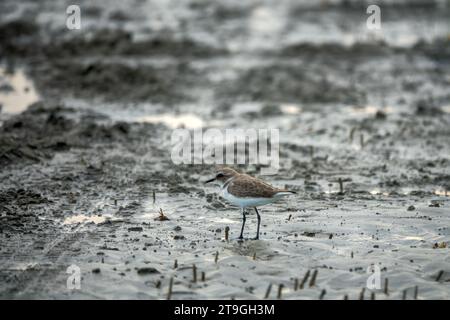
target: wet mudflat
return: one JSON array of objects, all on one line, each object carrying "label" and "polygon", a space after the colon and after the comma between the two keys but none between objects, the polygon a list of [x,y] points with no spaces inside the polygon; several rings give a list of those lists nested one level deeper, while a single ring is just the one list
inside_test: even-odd
[{"label": "wet mudflat", "polygon": [[[282,299],[343,299],[359,299],[374,265],[380,269],[381,290],[364,290],[364,298],[393,299],[418,299],[449,299],[450,272],[449,240],[450,210],[450,49],[449,6],[420,2],[382,5],[383,32],[369,32],[365,27],[365,7],[356,3],[312,4],[305,2],[207,2],[126,1],[113,7],[81,0],[83,28],[78,31],[65,29],[66,2],[2,1],[0,13],[0,298],[165,299],[173,277],[172,299],[262,299],[267,295],[276,299],[279,285],[283,285]],[[212,174],[212,165],[173,165],[170,138],[174,127],[199,128],[280,128],[280,169],[277,175],[262,177],[276,186],[295,189],[299,195],[262,208],[262,240],[237,242],[241,221],[239,211],[217,196],[215,188],[201,183]],[[81,268],[81,290],[67,290],[68,266]],[[246,236],[253,237],[256,230],[256,216],[248,215]],[[258,166],[240,166],[248,174],[259,175]],[[230,227],[229,240],[225,240],[225,228]],[[168,220],[160,219],[160,208]]]}]

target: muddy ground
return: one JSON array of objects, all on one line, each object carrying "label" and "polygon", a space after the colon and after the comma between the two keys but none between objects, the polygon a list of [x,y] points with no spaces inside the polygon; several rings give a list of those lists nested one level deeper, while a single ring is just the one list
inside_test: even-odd
[{"label": "muddy ground", "polygon": [[[309,2],[295,1],[125,1],[120,2],[78,1],[82,14],[82,30],[68,30],[65,25],[67,1],[1,1],[0,11],[0,299],[166,299],[171,277],[174,281],[172,299],[263,299],[271,283],[270,298],[276,298],[279,285],[283,285],[282,299],[354,299],[374,297],[378,299],[450,299],[450,201],[450,4],[445,1],[379,2],[382,12],[382,31],[370,31],[365,27],[367,6],[358,1]],[[217,195],[216,188],[201,183],[212,175],[212,165],[174,165],[170,158],[172,129],[179,126],[190,128],[280,128],[280,169],[276,175],[261,177],[273,184],[297,190],[299,195],[262,208],[262,240],[238,242],[240,213]],[[81,289],[69,290],[67,268],[73,264],[81,270]],[[381,289],[368,290],[366,282],[374,265],[379,266]],[[247,220],[247,237],[253,237],[257,223],[252,213]],[[251,164],[238,169],[257,176],[260,168]],[[310,275],[301,289],[296,286],[309,270]],[[161,208],[169,220],[157,220]],[[230,227],[230,240],[225,241],[225,228]],[[310,280],[317,269],[315,284]],[[194,282],[193,264],[198,272]]]}]

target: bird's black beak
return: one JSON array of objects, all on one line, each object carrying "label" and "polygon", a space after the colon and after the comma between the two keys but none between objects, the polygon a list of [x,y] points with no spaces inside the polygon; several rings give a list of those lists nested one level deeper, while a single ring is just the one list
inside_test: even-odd
[{"label": "bird's black beak", "polygon": [[216,180],[215,176],[214,178],[208,180],[203,183],[206,184]]}]

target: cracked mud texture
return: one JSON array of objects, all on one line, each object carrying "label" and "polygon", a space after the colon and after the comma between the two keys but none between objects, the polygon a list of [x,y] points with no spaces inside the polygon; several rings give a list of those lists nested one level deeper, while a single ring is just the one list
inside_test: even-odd
[{"label": "cracked mud texture", "polygon": [[[254,1],[126,1],[112,7],[99,1],[80,1],[83,29],[71,32],[65,28],[65,10],[69,1],[1,1],[0,12],[0,297],[4,299],[38,298],[75,299],[166,299],[170,280],[174,278],[172,299],[263,299],[269,284],[273,284],[271,298],[276,298],[276,288],[282,283],[284,299],[317,299],[326,288],[324,299],[359,299],[374,264],[380,268],[382,285],[389,278],[389,296],[381,289],[373,290],[377,299],[413,298],[416,285],[419,299],[450,299],[449,211],[450,177],[450,3],[429,1],[381,2],[383,32],[370,32],[365,28],[366,8],[358,2]],[[174,165],[170,158],[172,130],[177,126],[212,128],[280,128],[280,169],[276,175],[260,177],[275,185],[297,190],[299,195],[262,208],[261,240],[236,242],[241,223],[239,211],[220,198],[215,187],[202,184],[214,172],[211,165]],[[68,290],[66,269],[71,265],[81,268],[81,290]],[[245,236],[252,238],[256,230],[256,216],[249,212]],[[261,167],[239,165],[239,169],[258,177]],[[294,283],[301,282],[309,269],[310,275],[303,289],[294,290]],[[313,270],[318,270],[315,286],[308,286]],[[197,282],[193,282],[193,264],[197,269]],[[225,228],[229,227],[230,238],[225,241]],[[366,288],[365,299],[373,292]]]}]

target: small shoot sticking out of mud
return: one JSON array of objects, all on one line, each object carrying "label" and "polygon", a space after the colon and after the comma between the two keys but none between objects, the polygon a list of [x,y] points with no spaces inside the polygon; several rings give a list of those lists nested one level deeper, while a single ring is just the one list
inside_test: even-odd
[{"label": "small shoot sticking out of mud", "polygon": [[299,288],[302,289],[303,289],[305,284],[308,279],[310,274],[310,270],[308,270],[305,274]]},{"label": "small shoot sticking out of mud", "polygon": [[354,134],[357,128],[356,127],[352,127],[350,131],[349,138],[351,144],[353,142]]},{"label": "small shoot sticking out of mud", "polygon": [[389,295],[389,290],[388,288],[389,282],[387,277],[385,280],[384,291],[384,293],[387,295]]},{"label": "small shoot sticking out of mud", "polygon": [[[344,182],[350,182],[353,180],[350,178],[343,178],[339,177],[338,179],[329,180],[330,183],[337,183],[339,187],[339,192],[338,190],[337,195],[344,195],[345,193],[344,186]],[[331,187],[331,184],[330,185]]]},{"label": "small shoot sticking out of mud", "polygon": [[439,282],[441,280],[442,276],[444,273],[444,271],[442,270],[440,270],[436,278],[436,281]]},{"label": "small shoot sticking out of mud", "polygon": [[197,282],[197,268],[195,264],[194,263],[192,268],[193,272],[193,278],[192,282],[195,283]]},{"label": "small shoot sticking out of mud", "polygon": [[338,180],[339,186],[339,190],[340,188],[339,194],[341,194],[341,196],[344,192],[343,186],[343,182],[342,178],[339,178]]},{"label": "small shoot sticking out of mud", "polygon": [[228,243],[229,239],[229,233],[230,229],[229,226],[226,226],[225,229],[225,239]]},{"label": "small shoot sticking out of mud", "polygon": [[171,300],[172,293],[173,287],[173,282],[174,280],[172,276],[170,279],[170,280],[168,292],[167,296],[167,300]]},{"label": "small shoot sticking out of mud", "polygon": [[264,299],[268,299],[269,296],[271,291],[272,285],[273,284],[269,284],[268,288],[267,289],[265,294]]},{"label": "small shoot sticking out of mud", "polygon": [[216,251],[215,256],[215,264],[217,264],[219,255],[219,253],[220,252]]},{"label": "small shoot sticking out of mud", "polygon": [[316,278],[317,278],[318,270],[316,270],[318,269],[314,270],[312,277],[309,284],[309,287],[311,287],[315,286]]},{"label": "small shoot sticking out of mud", "polygon": [[279,284],[278,291],[277,299],[282,299],[282,291],[284,287],[284,286],[283,284]]},{"label": "small shoot sticking out of mud", "polygon": [[310,158],[313,159],[314,157],[314,146],[310,145],[312,146],[309,146],[309,148]]},{"label": "small shoot sticking out of mud", "polygon": [[365,288],[362,288],[362,289],[359,296],[359,300],[364,300]]},{"label": "small shoot sticking out of mud", "polygon": [[163,221],[170,220],[164,213],[161,207],[159,211],[159,216],[154,219],[156,221]]}]

